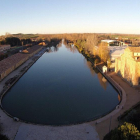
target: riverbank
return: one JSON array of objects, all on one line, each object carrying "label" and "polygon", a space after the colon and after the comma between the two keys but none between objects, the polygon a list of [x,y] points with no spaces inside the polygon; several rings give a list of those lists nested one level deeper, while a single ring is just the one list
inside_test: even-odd
[{"label": "riverbank", "polygon": [[[10,89],[15,82],[20,79],[21,76],[34,64],[43,54],[46,50],[46,48],[41,49],[38,53],[31,57],[24,63],[19,67],[12,72],[0,82],[0,93],[1,99],[2,97],[6,92],[6,91]],[[14,140],[14,139],[19,127],[22,123],[20,122],[15,122],[13,118],[9,117],[11,116],[5,112],[1,109],[0,110],[0,121],[2,128],[2,134],[3,134],[9,137],[11,139],[9,140]],[[5,87],[5,82],[9,80],[9,79],[14,77],[17,76],[17,79],[9,86]]]},{"label": "riverbank", "polygon": [[1,61],[0,62],[0,67],[1,65],[0,70],[0,81],[2,80],[13,71],[16,69],[25,62],[31,57],[42,49],[42,47],[37,45],[36,46],[32,46],[30,49],[29,47],[26,53],[18,53],[11,56]]},{"label": "riverbank", "polygon": [[[103,117],[98,119],[94,121],[89,123],[89,124],[93,124],[91,125],[96,126],[96,129],[99,135],[100,140],[103,140],[104,136],[119,125],[121,125],[121,122],[119,122],[118,118],[125,112],[135,105],[135,104],[139,103],[140,97],[140,90],[131,86],[120,77],[114,72],[109,72],[104,74],[102,71],[102,67],[104,66],[104,63],[100,63],[96,65],[96,67],[101,74],[113,85],[111,86],[114,86],[120,95],[121,99],[120,104],[111,112]],[[92,60],[89,59],[89,61],[93,64]]]},{"label": "riverbank", "polygon": [[[28,139],[33,140],[35,139],[40,140],[38,139],[44,140],[48,139],[51,140],[58,139],[65,140],[67,139],[72,140],[78,140],[76,139],[85,140],[99,140],[99,136],[101,140],[102,140],[105,134],[109,132],[109,128],[111,129],[110,130],[117,126],[119,123],[117,119],[118,116],[126,110],[133,104],[138,100],[139,100],[140,96],[139,94],[134,93],[138,91],[134,91],[132,90],[136,90],[131,87],[133,89],[129,89],[128,85],[123,81],[124,82],[120,81],[123,80],[114,73],[112,72],[107,74],[107,76],[113,80],[120,87],[123,92],[122,93],[123,99],[121,103],[120,104],[119,109],[118,107],[113,111],[107,115],[97,120],[81,124],[68,126],[57,126],[59,127],[51,126],[35,125],[22,122],[17,122],[13,120],[14,119],[8,116],[0,109],[0,121],[2,122],[3,130],[3,134],[7,135],[10,139],[11,140],[23,140]],[[9,78],[13,77],[27,71],[27,69],[44,53],[40,51],[39,53],[38,53],[33,57],[22,65],[17,69],[11,73]],[[3,84],[4,86],[7,79],[8,81],[8,77],[7,76],[4,80],[6,81],[1,84],[0,85],[3,90]],[[134,103],[130,102],[132,98],[136,101]],[[128,97],[128,92],[132,91],[130,92],[132,92]],[[125,88],[130,90],[125,90],[123,91]],[[125,101],[126,98],[126,103]]]},{"label": "riverbank", "polygon": [[[96,125],[96,129],[99,135],[100,139],[101,140],[103,140],[103,137],[111,130],[115,128],[119,125],[120,125],[122,124],[118,121],[118,117],[122,114],[127,110],[137,103],[138,103],[140,99],[140,95],[139,90],[136,89],[132,87],[127,83],[120,77],[115,73],[113,72],[111,72],[105,75],[109,76],[107,77],[113,80],[118,86],[119,87],[123,90],[122,98],[122,102],[120,104],[119,108],[117,109],[118,111],[119,112],[113,113],[115,110],[110,113],[107,119],[107,116],[106,119],[101,122],[97,123]],[[92,125],[94,125],[93,123]]]}]

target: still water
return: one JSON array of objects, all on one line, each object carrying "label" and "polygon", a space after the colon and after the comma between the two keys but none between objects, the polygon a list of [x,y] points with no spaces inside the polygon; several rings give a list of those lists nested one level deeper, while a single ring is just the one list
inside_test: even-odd
[{"label": "still water", "polygon": [[114,88],[106,81],[103,80],[103,76],[96,70],[93,70],[91,63],[85,59],[83,55],[79,53],[75,47],[62,44],[55,47],[48,48],[48,52],[44,53],[40,59],[29,69],[11,89],[7,92],[2,101],[2,106],[7,112],[13,116],[25,121],[39,124],[58,125],[63,125],[79,123],[92,120],[110,111],[119,103],[118,94]]}]

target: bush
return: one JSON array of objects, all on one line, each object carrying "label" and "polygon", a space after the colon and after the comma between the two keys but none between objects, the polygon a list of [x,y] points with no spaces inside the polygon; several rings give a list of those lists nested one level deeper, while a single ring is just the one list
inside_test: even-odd
[{"label": "bush", "polygon": [[135,111],[137,110],[133,110],[131,111],[130,111],[124,119],[125,121],[133,124],[137,127],[140,132],[140,112]]},{"label": "bush", "polygon": [[100,59],[98,58],[96,58],[94,62],[96,64],[100,63]]},{"label": "bush", "polygon": [[134,125],[130,123],[126,123],[126,121],[123,125],[113,130],[104,137],[104,140],[140,140],[140,133],[135,126],[136,125]]},{"label": "bush", "polygon": [[135,118],[136,113],[137,114],[136,110],[132,110],[126,115],[128,116],[125,116],[124,120],[127,122],[134,123],[132,122]]},{"label": "bush", "polygon": [[9,140],[7,137],[7,136],[0,134],[0,140]]}]

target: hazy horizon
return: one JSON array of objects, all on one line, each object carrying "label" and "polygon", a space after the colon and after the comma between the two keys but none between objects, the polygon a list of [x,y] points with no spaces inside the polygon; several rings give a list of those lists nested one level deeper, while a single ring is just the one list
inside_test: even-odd
[{"label": "hazy horizon", "polygon": [[140,25],[139,27],[140,22],[139,18],[140,8],[139,10],[140,1],[132,0],[127,1],[127,0],[122,1],[118,0],[119,1],[106,0],[108,1],[101,0],[95,1],[97,0],[76,0],[78,1],[70,0],[53,0],[55,1],[47,0],[48,1],[43,0],[37,1],[39,0],[17,0],[13,1],[7,0],[1,1],[1,9],[0,13],[1,17],[0,28],[0,35],[5,35],[6,32],[13,34],[21,33],[26,34],[51,34],[74,33],[105,33],[128,34],[140,34]]},{"label": "hazy horizon", "polygon": [[15,33],[5,32],[4,34],[0,35],[1,36],[8,34],[14,35],[23,34],[31,35],[29,34],[33,35],[31,34],[36,35],[54,35],[52,34],[56,35],[59,34],[57,35],[62,34],[110,34],[123,35],[140,35],[140,34],[138,34],[132,33],[134,34],[130,33],[105,33],[107,32],[102,33],[98,32],[100,33],[90,32],[92,33],[84,32],[80,32],[82,33],[78,32],[67,33],[63,32],[65,33]]}]

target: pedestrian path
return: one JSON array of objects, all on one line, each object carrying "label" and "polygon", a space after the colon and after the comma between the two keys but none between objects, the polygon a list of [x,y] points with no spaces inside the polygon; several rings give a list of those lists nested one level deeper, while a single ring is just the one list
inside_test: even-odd
[{"label": "pedestrian path", "polygon": [[95,129],[95,127],[88,124],[84,124],[68,126],[61,126],[57,127],[49,126],[41,126],[37,125],[27,124],[22,123],[19,129],[15,138],[15,140],[99,140],[98,134]]}]

